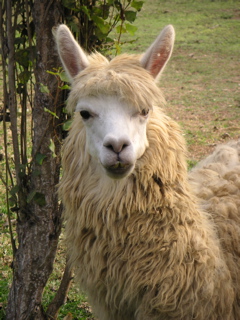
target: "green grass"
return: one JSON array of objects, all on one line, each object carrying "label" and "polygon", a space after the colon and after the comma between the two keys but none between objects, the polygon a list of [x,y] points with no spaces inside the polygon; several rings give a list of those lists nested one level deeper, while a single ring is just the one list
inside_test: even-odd
[{"label": "green grass", "polygon": [[12,255],[11,245],[8,230],[6,219],[7,211],[6,213],[6,208],[4,205],[4,195],[0,194],[1,203],[0,208],[0,319],[4,319],[5,315],[5,310],[7,299],[12,277],[11,269]]},{"label": "green grass", "polygon": [[[138,28],[136,35],[137,40],[131,44],[127,44],[122,47],[122,52],[143,53],[166,24],[173,24],[176,31],[176,40],[173,55],[160,80],[160,85],[167,99],[166,112],[180,124],[189,147],[189,167],[191,167],[206,154],[210,152],[214,144],[228,140],[222,136],[229,134],[229,139],[240,137],[240,131],[239,121],[240,115],[240,80],[239,76],[240,64],[240,12],[239,1],[183,0],[146,0],[142,10],[139,14],[135,24]],[[6,221],[6,211],[3,185],[0,190],[0,319],[4,319],[6,302],[11,279],[11,248]],[[67,302],[62,308],[58,319],[62,319],[68,312],[72,313],[74,319],[91,319],[91,313],[84,303],[85,299],[74,284],[69,293]],[[43,300],[45,308],[58,288],[64,264],[65,258],[61,247],[57,257],[54,270],[45,291]],[[123,40],[130,40],[125,34]],[[3,167],[3,161],[0,165]]]},{"label": "green grass", "polygon": [[[167,101],[166,112],[178,122],[182,124],[182,128],[188,144],[190,160],[197,161],[210,152],[215,144],[227,141],[222,138],[224,133],[229,134],[229,139],[240,137],[240,128],[238,120],[240,115],[240,80],[239,76],[240,64],[240,18],[239,1],[211,1],[207,0],[199,1],[179,1],[147,0],[135,23],[138,27],[137,40],[133,45],[127,45],[123,47],[123,51],[143,53],[166,24],[172,24],[176,32],[175,46],[172,57],[165,69],[159,84],[163,91]],[[192,135],[187,134],[187,130],[191,131]]]},{"label": "green grass", "polygon": [[199,50],[205,53],[208,49],[210,52],[225,53],[227,45],[229,54],[238,54],[239,50],[239,1],[208,1],[210,0],[196,1],[156,0],[146,0],[142,10],[139,14],[135,24],[138,28],[137,35],[139,39],[135,45],[130,45],[125,49],[141,52],[146,48],[166,24],[171,24],[175,27],[176,33],[176,42],[175,49],[190,50]]}]

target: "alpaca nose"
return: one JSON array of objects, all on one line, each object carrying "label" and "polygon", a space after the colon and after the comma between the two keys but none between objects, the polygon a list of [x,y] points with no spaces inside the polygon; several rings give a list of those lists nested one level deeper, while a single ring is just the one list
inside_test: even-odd
[{"label": "alpaca nose", "polygon": [[131,144],[129,138],[125,136],[120,137],[116,137],[111,135],[107,135],[109,136],[106,136],[103,142],[104,147],[105,147],[110,150],[118,154],[125,148]]}]

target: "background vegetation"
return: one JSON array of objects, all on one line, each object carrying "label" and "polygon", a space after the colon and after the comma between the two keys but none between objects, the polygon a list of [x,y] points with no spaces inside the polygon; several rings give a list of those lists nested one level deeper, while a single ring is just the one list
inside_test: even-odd
[{"label": "background vegetation", "polygon": [[[160,86],[163,90],[167,101],[166,112],[181,124],[189,147],[189,163],[194,164],[213,149],[217,143],[240,137],[239,115],[240,111],[240,14],[239,1],[181,0],[170,1],[158,0],[146,0],[134,24],[138,28],[135,34],[136,41],[119,46],[118,35],[110,33],[108,38],[115,39],[114,51],[123,51],[141,53],[149,46],[161,29],[167,24],[173,24],[176,31],[176,42],[173,55],[160,81]],[[5,195],[5,190],[1,185],[0,193],[0,319],[4,319],[8,293],[12,275],[11,266],[12,258],[7,219],[7,213]],[[66,303],[61,309],[58,319],[61,319],[70,312],[74,319],[92,319],[91,310],[87,304],[85,298],[74,285],[71,286]],[[65,262],[65,256],[64,247],[60,244],[54,266],[54,270],[45,289],[43,300],[44,307],[46,308],[58,289],[64,268]],[[135,29],[131,29],[132,23],[128,23],[130,27],[122,28],[123,33],[128,28],[132,35],[126,34],[120,39],[124,42],[132,40]],[[0,153],[4,154],[3,150],[3,134],[0,138]],[[4,155],[0,165],[3,171],[5,159]],[[115,54],[105,47],[108,55]],[[79,41],[81,41],[79,34],[77,34]],[[70,18],[72,13],[68,12]],[[14,216],[12,218],[14,225]]]},{"label": "background vegetation", "polygon": [[167,101],[166,112],[181,124],[189,147],[189,160],[194,163],[210,152],[218,142],[222,142],[239,137],[240,131],[239,121],[240,103],[240,12],[239,1],[231,0],[226,1],[222,0],[192,0],[188,1],[174,0],[170,1],[158,0],[146,0],[135,24],[138,28],[137,34],[138,38],[137,42],[123,47],[126,51],[143,52],[162,28],[167,24],[173,24],[176,32],[175,48],[171,59],[160,81],[160,86],[163,90]]},{"label": "background vegetation", "polygon": [[[2,0],[0,4],[0,29],[3,100],[0,117],[3,124],[3,172],[0,176],[1,181],[5,187],[5,209],[12,250],[11,266],[12,272],[12,279],[8,295],[7,309],[3,309],[6,320],[39,319],[37,320],[56,319],[61,305],[65,302],[72,278],[72,272],[66,262],[60,285],[52,300],[43,304],[43,291],[52,272],[62,226],[62,206],[57,197],[56,187],[59,181],[61,165],[61,145],[69,122],[65,110],[65,103],[68,86],[63,83],[65,79],[56,50],[53,34],[54,28],[61,23],[67,23],[85,50],[90,51],[96,48],[110,55],[110,49],[119,52],[121,32],[133,34],[136,28],[132,24],[144,2],[136,0],[58,0],[54,1],[44,0]],[[114,39],[109,33],[116,34]]]}]

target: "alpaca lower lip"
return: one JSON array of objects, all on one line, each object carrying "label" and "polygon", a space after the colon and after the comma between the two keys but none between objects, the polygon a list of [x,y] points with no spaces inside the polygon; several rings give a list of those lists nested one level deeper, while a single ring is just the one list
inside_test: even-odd
[{"label": "alpaca lower lip", "polygon": [[111,166],[105,166],[106,171],[107,173],[111,178],[120,179],[126,176],[131,170],[133,166],[132,164],[124,164],[120,162],[117,163]]}]

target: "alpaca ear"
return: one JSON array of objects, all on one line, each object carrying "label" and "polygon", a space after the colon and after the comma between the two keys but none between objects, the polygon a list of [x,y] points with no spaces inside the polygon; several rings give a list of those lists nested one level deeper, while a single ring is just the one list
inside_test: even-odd
[{"label": "alpaca ear", "polygon": [[157,79],[163,70],[169,59],[172,53],[175,37],[175,33],[174,29],[172,25],[169,25],[164,28],[160,34],[148,49],[142,57],[140,61],[142,66],[143,67],[150,72],[151,75],[157,80]]},{"label": "alpaca ear", "polygon": [[83,51],[79,45],[75,40],[72,34],[66,25],[62,24],[53,31],[56,41],[58,52],[64,68],[69,78],[70,82],[72,82],[74,77],[88,66],[89,63],[86,55]]}]

